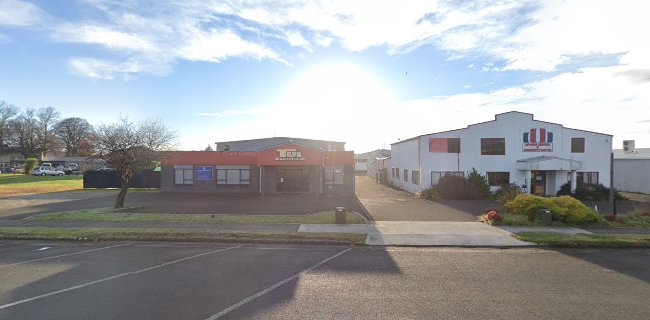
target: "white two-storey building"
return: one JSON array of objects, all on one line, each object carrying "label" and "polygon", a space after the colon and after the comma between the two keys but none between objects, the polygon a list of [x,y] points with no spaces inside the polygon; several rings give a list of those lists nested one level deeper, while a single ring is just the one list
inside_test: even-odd
[{"label": "white two-storey building", "polygon": [[609,187],[610,155],[612,148],[612,135],[562,127],[560,124],[535,120],[532,114],[513,111],[496,115],[494,120],[471,125],[466,128],[418,136],[391,144],[391,157],[388,175],[393,186],[414,193],[437,183],[441,177],[449,175],[465,176],[474,168],[482,175],[486,176],[490,185],[496,190],[501,184],[518,184],[527,192],[539,195],[555,195],[561,186],[569,181],[573,190],[580,184],[602,184]]}]

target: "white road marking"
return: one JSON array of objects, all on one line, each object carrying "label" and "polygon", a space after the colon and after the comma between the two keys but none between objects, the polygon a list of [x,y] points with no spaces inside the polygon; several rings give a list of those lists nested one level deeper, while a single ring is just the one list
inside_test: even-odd
[{"label": "white road marking", "polygon": [[121,245],[117,245],[99,248],[92,249],[83,251],[64,254],[48,257],[36,259],[25,261],[13,263],[12,264],[0,265],[0,268],[18,265],[29,263],[33,262],[47,260],[62,257],[80,254],[91,252],[108,249],[127,245],[129,244],[119,244]]},{"label": "white road marking", "polygon": [[35,250],[37,251],[42,251],[52,248],[50,247],[43,247],[41,248]]},{"label": "white road marking", "polygon": [[131,275],[135,275],[141,273],[149,271],[180,262],[196,258],[203,256],[212,254],[240,247],[238,246],[233,246],[235,247],[230,247],[199,254],[183,258],[146,268],[134,271],[128,272],[89,282],[59,290],[55,291],[45,294],[3,305],[0,306],[0,310],[8,308],[13,306],[40,299],[89,286],[111,280]]},{"label": "white road marking", "polygon": [[298,273],[275,284],[244,299],[214,315],[208,318],[207,320],[214,320],[219,318],[253,300],[281,286],[311,271],[317,268],[327,262],[353,249],[352,248],[348,248],[344,250],[319,262],[316,264]]}]

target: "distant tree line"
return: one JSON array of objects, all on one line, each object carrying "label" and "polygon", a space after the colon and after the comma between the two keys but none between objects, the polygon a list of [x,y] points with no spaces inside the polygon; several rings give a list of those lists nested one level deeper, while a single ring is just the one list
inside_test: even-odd
[{"label": "distant tree line", "polygon": [[32,108],[21,109],[4,101],[0,101],[0,154],[15,152],[20,154],[26,158],[36,157],[47,151],[65,151],[65,156],[91,156],[94,152],[93,147],[96,134],[94,127],[85,119],[77,117],[72,117],[61,119],[60,114],[53,106],[36,109]]}]

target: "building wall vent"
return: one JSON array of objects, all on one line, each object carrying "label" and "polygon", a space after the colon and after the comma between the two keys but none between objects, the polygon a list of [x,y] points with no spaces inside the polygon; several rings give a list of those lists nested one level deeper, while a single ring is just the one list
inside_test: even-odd
[{"label": "building wall vent", "polygon": [[624,140],[623,143],[623,151],[627,153],[633,153],[635,150],[635,140]]}]

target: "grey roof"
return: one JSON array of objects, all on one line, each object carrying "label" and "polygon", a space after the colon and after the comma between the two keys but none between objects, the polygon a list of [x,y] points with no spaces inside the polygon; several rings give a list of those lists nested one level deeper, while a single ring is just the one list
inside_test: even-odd
[{"label": "grey roof", "polygon": [[298,138],[284,137],[274,137],[270,138],[266,138],[246,140],[231,141],[217,142],[217,151],[225,151],[227,145],[229,147],[228,151],[258,151],[285,144],[292,143],[316,149],[322,149],[332,151],[345,151],[344,142]]},{"label": "grey roof", "polygon": [[613,151],[614,155],[614,159],[650,159],[650,148],[637,148],[632,152],[624,152],[623,149],[614,149]]},{"label": "grey roof", "polygon": [[359,154],[355,154],[354,157],[356,159],[375,159],[386,158],[391,156],[391,151],[386,149],[378,149],[376,150]]}]

